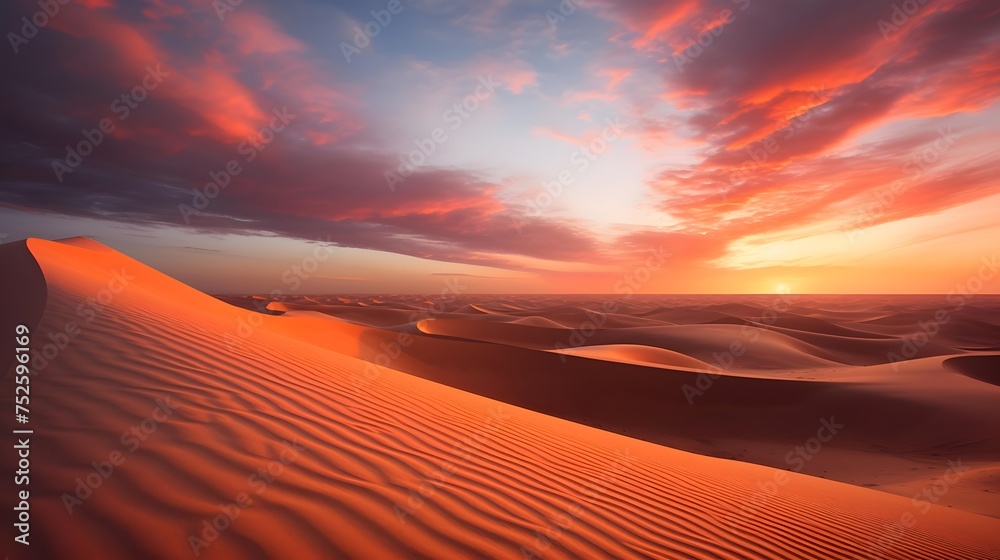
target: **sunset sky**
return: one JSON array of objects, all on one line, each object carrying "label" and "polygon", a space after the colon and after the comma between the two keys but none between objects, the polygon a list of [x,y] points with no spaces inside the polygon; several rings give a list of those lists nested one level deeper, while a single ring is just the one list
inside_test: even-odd
[{"label": "sunset sky", "polygon": [[[7,2],[0,10],[5,35],[0,138],[0,238],[89,236],[208,292],[290,291],[284,275],[323,243],[337,246],[295,290],[302,293],[437,293],[456,278],[467,292],[534,293],[615,293],[623,279],[647,293],[948,293],[995,262],[1000,229],[1000,3],[993,1],[831,1],[697,0],[661,1],[376,0],[363,2],[228,0],[183,1],[79,0],[38,17],[38,2]],[[1000,293],[999,275],[983,282],[982,292]]]}]

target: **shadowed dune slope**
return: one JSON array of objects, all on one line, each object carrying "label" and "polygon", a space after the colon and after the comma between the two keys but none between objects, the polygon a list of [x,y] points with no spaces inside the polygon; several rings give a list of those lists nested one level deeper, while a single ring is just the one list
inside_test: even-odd
[{"label": "shadowed dune slope", "polygon": [[[0,245],[0,292],[4,300],[0,303],[0,326],[4,337],[14,337],[16,328],[21,324],[33,331],[37,325],[45,308],[47,296],[46,284],[40,268],[28,249],[26,241],[18,241]],[[0,348],[0,371],[7,371],[16,362],[15,345],[4,343]]]},{"label": "shadowed dune slope", "polygon": [[989,384],[1000,386],[1000,355],[980,355],[978,356],[967,356],[952,358],[944,361],[943,365],[951,370]]}]

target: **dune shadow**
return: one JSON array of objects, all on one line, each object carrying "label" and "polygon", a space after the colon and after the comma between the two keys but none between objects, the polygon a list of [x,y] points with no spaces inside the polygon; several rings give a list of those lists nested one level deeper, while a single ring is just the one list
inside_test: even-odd
[{"label": "dune shadow", "polygon": [[987,383],[1000,386],[1000,355],[980,355],[976,356],[963,356],[947,359],[942,364],[948,369],[955,372],[978,380]]}]

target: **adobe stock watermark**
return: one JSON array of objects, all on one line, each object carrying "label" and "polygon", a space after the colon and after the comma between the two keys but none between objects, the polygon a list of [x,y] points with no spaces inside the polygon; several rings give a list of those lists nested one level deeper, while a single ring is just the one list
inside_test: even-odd
[{"label": "adobe stock watermark", "polygon": [[748,157],[740,166],[732,171],[729,176],[729,185],[719,188],[721,196],[725,199],[731,190],[747,182],[753,173],[762,166],[802,129],[807,126],[812,119],[821,109],[823,100],[822,87],[812,87],[809,99],[797,107],[798,114],[787,122],[780,137],[775,133],[746,146],[745,151]]},{"label": "adobe stock watermark", "polygon": [[[629,300],[640,288],[651,280],[654,274],[662,268],[664,262],[673,254],[665,252],[663,247],[648,249],[650,253],[642,264],[638,266],[632,271],[622,276],[614,285],[613,290],[622,297],[605,299],[602,303],[600,311],[585,310],[586,320],[582,322],[580,326],[572,330],[566,342],[557,342],[554,346],[554,350],[562,350],[570,348],[577,348],[585,345],[587,340],[595,335],[607,322],[607,314],[617,312],[621,301]],[[563,364],[567,363],[567,355],[560,352],[559,357]]]},{"label": "adobe stock watermark", "polygon": [[355,32],[352,43],[343,41],[339,44],[346,62],[350,64],[354,55],[361,54],[363,49],[367,48],[372,42],[393,21],[393,17],[403,12],[405,6],[401,0],[389,0],[384,9],[370,11],[371,19],[360,26],[355,26]]},{"label": "adobe stock watermark", "polygon": [[[924,515],[930,511],[932,505],[937,503],[956,485],[961,481],[965,472],[971,470],[971,467],[963,465],[961,459],[954,461],[947,461],[948,468],[942,478],[926,486],[913,496],[910,503],[916,514]],[[869,542],[863,556],[854,556],[855,560],[881,560],[888,557],[897,557],[887,555],[895,550],[897,544],[907,536],[907,531],[912,530],[917,526],[920,518],[911,511],[905,511],[896,522],[888,524],[883,534],[878,540]]]},{"label": "adobe stock watermark", "polygon": [[[178,210],[186,225],[190,225],[192,216],[201,214],[220,193],[229,186],[232,180],[243,172],[244,168],[238,159],[230,159],[220,170],[209,172],[209,182],[205,183],[202,189],[192,189],[192,199],[190,204],[182,203],[178,205]],[[236,153],[242,157],[243,165],[249,164],[274,141],[278,133],[284,130],[297,116],[289,113],[287,107],[272,109],[272,117],[269,123],[247,138],[236,147]]]},{"label": "adobe stock watermark", "polygon": [[[724,31],[726,27],[730,25],[736,21],[736,13],[732,10],[727,8],[719,11],[714,20],[702,19],[697,26],[702,30],[696,35],[691,35],[686,40],[689,45],[679,52],[675,52],[672,56],[676,68],[679,73],[684,72],[684,66],[691,64],[707,50]],[[750,0],[732,0],[732,2],[741,12],[746,10],[750,5]]]},{"label": "adobe stock watermark", "polygon": [[549,9],[544,12],[545,17],[552,30],[556,30],[559,25],[567,20],[571,16],[575,14],[581,5],[586,2],[583,0],[560,0],[555,10]]},{"label": "adobe stock watermark", "polygon": [[538,216],[564,193],[564,188],[572,185],[578,179],[577,174],[585,173],[595,161],[608,152],[613,144],[622,137],[626,129],[621,122],[620,117],[606,119],[605,124],[600,133],[584,146],[573,151],[569,158],[569,165],[558,172],[553,180],[542,182],[543,191],[533,197],[529,197],[522,211],[511,216],[516,230],[521,233],[528,217]]},{"label": "adobe stock watermark", "polygon": [[[205,549],[218,540],[223,533],[228,530],[239,517],[243,510],[255,504],[250,492],[245,491],[237,494],[231,502],[217,504],[220,513],[209,519],[204,519],[200,524],[200,532],[189,534],[187,541],[195,557],[199,557]],[[297,460],[306,448],[295,442],[283,441],[279,456],[248,476],[247,481],[250,491],[259,496],[284,473],[286,468]]]},{"label": "adobe stock watermark", "polygon": [[859,214],[852,225],[842,228],[852,246],[863,233],[865,229],[875,224],[903,194],[913,186],[914,180],[924,175],[953,147],[960,136],[954,133],[950,127],[938,129],[938,137],[928,146],[908,158],[902,168],[903,175],[889,185],[876,189],[873,195],[874,201],[866,205]]},{"label": "adobe stock watermark", "polygon": [[598,476],[593,477],[584,484],[580,496],[576,499],[565,509],[558,514],[540,531],[535,531],[531,546],[522,546],[520,550],[522,558],[529,560],[540,557],[565,535],[567,531],[577,523],[587,512],[582,502],[586,500],[593,501],[611,489],[621,475],[631,469],[632,464],[637,460],[636,456],[631,454],[628,448],[623,451],[615,450],[615,459],[608,469]]},{"label": "adobe stock watermark", "polygon": [[81,506],[94,495],[113,474],[124,465],[129,455],[135,453],[158,429],[160,425],[168,421],[177,410],[178,404],[169,396],[155,399],[155,406],[150,415],[131,427],[121,435],[120,441],[125,451],[118,449],[111,451],[103,461],[95,461],[91,463],[92,471],[85,476],[76,478],[76,487],[72,494],[64,492],[61,497],[61,501],[69,514],[75,514],[74,509]]},{"label": "adobe stock watermark", "polygon": [[[402,354],[403,350],[413,343],[413,335],[400,330],[393,341],[380,343],[380,352],[370,360],[366,360],[365,366],[360,374],[355,371],[351,373],[351,382],[356,392],[360,393],[369,385],[377,380],[381,374],[381,370],[376,366],[388,367]],[[431,306],[415,311],[409,315],[408,322],[415,323],[422,320],[431,319],[439,316],[447,311],[447,306],[457,300],[458,296],[467,290],[469,286],[460,284],[457,279],[446,279],[443,287],[440,291],[440,296]]]},{"label": "adobe stock watermark", "polygon": [[216,14],[220,21],[224,21],[225,17],[236,10],[235,9],[242,5],[244,0],[213,0],[212,6]]},{"label": "adobe stock watermark", "polygon": [[887,359],[892,366],[897,373],[899,369],[898,363],[910,360],[916,357],[921,349],[932,341],[941,331],[942,325],[947,324],[951,319],[952,314],[962,309],[983,290],[988,282],[992,281],[1000,270],[996,254],[989,258],[983,257],[977,271],[961,282],[957,283],[945,298],[951,307],[939,307],[929,319],[917,321],[917,330],[910,335],[904,336],[899,351],[892,351],[887,354]]},{"label": "adobe stock watermark", "polygon": [[905,0],[900,3],[894,3],[891,8],[891,12],[888,19],[878,19],[877,26],[884,39],[888,40],[891,35],[897,32],[910,21],[910,19],[930,0]]},{"label": "adobe stock watermark", "polygon": [[69,346],[71,342],[83,332],[82,328],[91,323],[112,303],[116,296],[124,291],[136,277],[130,274],[123,267],[110,273],[111,277],[106,285],[94,295],[79,303],[75,309],[82,322],[71,320],[65,322],[61,331],[54,333],[50,330],[47,334],[48,341],[41,345],[39,350],[37,343],[32,350],[32,375],[37,375],[43,371]]},{"label": "adobe stock watermark", "polygon": [[[278,299],[290,293],[296,292],[301,288],[302,284],[319,270],[321,264],[330,259],[333,254],[331,237],[329,235],[323,244],[315,247],[311,254],[303,258],[285,269],[280,276],[282,287],[272,289],[268,294],[271,300]],[[230,351],[252,336],[257,329],[263,325],[267,302],[263,300],[255,300],[254,305],[257,310],[250,310],[238,319],[234,337],[231,333],[224,334],[224,338]]]},{"label": "adobe stock watermark", "polygon": [[25,16],[21,18],[21,22],[20,33],[13,31],[8,32],[7,37],[15,54],[19,53],[21,48],[38,35],[39,31],[47,26],[53,18],[59,14],[62,8],[70,3],[70,0],[40,0],[36,3],[40,9],[29,16]]},{"label": "adobe stock watermark", "polygon": [[[416,148],[408,153],[399,155],[399,165],[394,169],[386,170],[383,175],[390,191],[395,192],[398,185],[411,176],[435,154],[440,146],[447,142],[450,138],[444,126],[437,126],[426,136],[414,139],[413,143]],[[442,119],[452,132],[458,131],[463,125],[478,109],[491,100],[502,83],[494,80],[493,74],[478,77],[478,83],[473,92],[454,104],[443,112]]]},{"label": "adobe stock watermark", "polygon": [[[57,180],[62,183],[66,175],[71,173],[82,164],[83,160],[92,154],[116,128],[116,121],[109,117],[100,120],[95,128],[81,130],[83,139],[73,146],[69,145],[65,146],[66,154],[62,159],[54,160],[51,165]],[[155,63],[155,68],[153,64],[145,66],[146,74],[140,79],[140,83],[113,100],[110,104],[110,110],[117,118],[117,122],[124,122],[139,105],[143,101],[148,97],[150,92],[156,89],[171,74],[163,70],[161,63]]]},{"label": "adobe stock watermark", "polygon": [[[404,522],[422,508],[436,493],[438,488],[454,475],[460,465],[453,460],[444,460],[439,467],[430,473],[415,489],[411,489],[405,504],[396,503],[393,509],[400,522]],[[454,445],[453,450],[453,457],[462,463],[466,462],[489,440],[491,435],[502,425],[511,418],[511,415],[504,413],[502,407],[489,408],[487,419],[469,436],[462,437],[461,442]]]},{"label": "adobe stock watermark", "polygon": [[733,339],[723,352],[712,352],[713,359],[709,366],[709,371],[701,373],[696,376],[694,385],[685,383],[681,389],[689,405],[694,405],[695,399],[703,395],[713,386],[715,381],[735,365],[736,359],[744,355],[747,351],[749,346],[759,341],[761,329],[768,329],[777,322],[779,312],[787,311],[794,298],[787,290],[783,290],[780,294],[760,316],[753,319],[754,325],[747,323],[743,324],[740,329],[740,336],[747,341]]},{"label": "adobe stock watermark", "polygon": [[[801,445],[797,445],[789,451],[784,458],[788,470],[798,473],[802,472],[808,462],[821,452],[825,445],[830,442],[845,428],[845,424],[837,423],[834,417],[820,419],[820,425],[814,437],[808,439]],[[771,480],[756,483],[758,490],[753,493],[748,501],[743,503],[738,513],[726,518],[726,524],[731,528],[735,528],[739,523],[747,521],[756,516],[762,508],[784,488],[790,482],[790,478],[786,470],[775,469]]]}]

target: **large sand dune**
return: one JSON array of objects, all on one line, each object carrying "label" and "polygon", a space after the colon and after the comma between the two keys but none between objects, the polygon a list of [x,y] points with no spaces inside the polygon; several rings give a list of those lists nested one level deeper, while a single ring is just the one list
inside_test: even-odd
[{"label": "large sand dune", "polygon": [[[731,303],[713,303],[714,297],[691,298],[682,296],[615,299],[616,312],[604,312],[606,299],[591,297],[522,296],[506,302],[496,296],[459,296],[423,304],[433,312],[414,313],[411,296],[384,297],[378,313],[368,320],[365,296],[332,303],[320,297],[310,304],[297,297],[268,306],[286,312],[286,318],[310,324],[309,341],[375,362],[400,340],[400,333],[414,334],[391,363],[393,368],[530,409],[675,448],[787,469],[910,497],[948,474],[950,460],[961,459],[973,472],[936,500],[943,504],[1000,518],[1000,482],[996,463],[1000,457],[1000,395],[991,381],[997,352],[969,350],[996,316],[997,298],[983,297],[957,310],[942,296],[881,298],[758,296]],[[848,427],[807,462],[788,459],[788,450],[810,437],[819,418],[831,417]],[[886,317],[893,312],[912,318],[908,332],[899,324],[896,335],[850,331],[837,324]],[[525,320],[557,316],[564,326]],[[382,320],[394,309],[386,307],[388,298],[396,302],[392,321]],[[940,310],[947,314],[939,325],[930,322]],[[641,324],[629,324],[627,317],[641,317]],[[938,331],[930,337],[922,329]]]},{"label": "large sand dune", "polygon": [[[625,301],[612,313],[600,314],[601,299],[528,297],[300,297],[270,303],[270,315],[214,299],[97,243],[79,239],[57,242],[34,240],[0,246],[5,327],[28,321],[37,352],[32,383],[31,547],[9,543],[11,558],[892,558],[941,559],[1000,558],[1000,513],[997,509],[1000,410],[994,353],[968,351],[988,343],[985,333],[995,322],[996,303],[954,312],[948,332],[921,347],[912,360],[893,365],[886,357],[906,336],[888,317],[901,312],[924,318],[934,303],[902,302],[892,310],[862,301],[798,301],[770,322],[766,300],[640,299]],[[787,472],[784,458],[798,447],[813,449],[801,472]],[[825,481],[817,470],[832,478],[885,476],[887,487],[864,487],[880,480]],[[746,348],[730,362],[718,359],[736,340]],[[683,386],[703,387],[706,372],[718,373],[693,401]],[[255,309],[266,301],[231,297],[227,301]],[[4,465],[15,464],[12,448],[5,446]],[[935,499],[912,499],[925,490]]]}]

